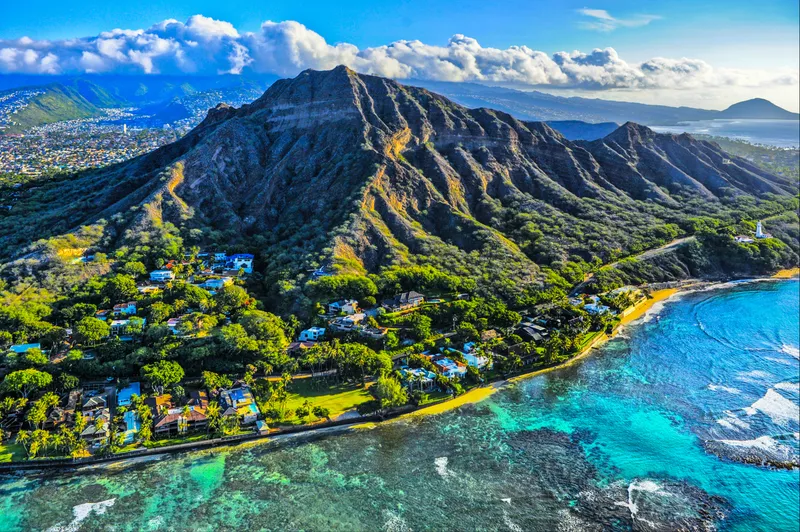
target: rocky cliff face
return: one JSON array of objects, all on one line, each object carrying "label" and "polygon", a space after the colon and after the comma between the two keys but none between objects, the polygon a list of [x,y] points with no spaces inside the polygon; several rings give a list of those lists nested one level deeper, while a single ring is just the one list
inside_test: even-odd
[{"label": "rocky cliff face", "polygon": [[[718,146],[686,136],[661,135],[629,122],[605,138],[590,142],[571,142],[543,123],[523,122],[498,111],[464,108],[426,90],[338,67],[328,72],[306,71],[294,79],[278,81],[259,99],[238,109],[222,106],[211,110],[204,122],[179,142],[108,170],[88,173],[61,190],[51,188],[49,210],[30,222],[29,232],[52,230],[56,220],[70,220],[67,228],[134,209],[139,220],[171,221],[180,227],[210,227],[248,235],[269,235],[269,243],[293,243],[280,249],[313,260],[339,258],[354,268],[370,270],[384,264],[408,260],[410,254],[437,257],[432,261],[479,252],[476,262],[501,258],[532,277],[538,273],[528,246],[539,239],[535,254],[550,253],[552,259],[565,258],[571,250],[557,238],[523,235],[524,214],[534,220],[551,220],[563,233],[592,231],[588,236],[604,246],[624,248],[627,242],[602,230],[603,223],[630,227],[630,234],[659,225],[689,196],[712,202],[737,195],[792,194],[794,184],[722,152]],[[607,216],[604,205],[631,214],[630,219]],[[14,236],[3,235],[9,244]]]}]

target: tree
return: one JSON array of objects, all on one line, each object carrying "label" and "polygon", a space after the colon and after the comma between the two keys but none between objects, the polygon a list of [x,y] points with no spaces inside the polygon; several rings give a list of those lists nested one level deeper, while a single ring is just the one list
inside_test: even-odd
[{"label": "tree", "polygon": [[559,360],[566,347],[567,343],[564,337],[560,334],[553,334],[544,344],[545,355],[544,359],[546,363],[551,364]]},{"label": "tree", "polygon": [[26,351],[24,357],[25,365],[29,367],[40,367],[46,365],[49,361],[48,357],[39,348],[33,348]]},{"label": "tree", "polygon": [[3,382],[3,388],[10,391],[19,393],[22,397],[27,398],[34,390],[44,388],[50,385],[53,376],[48,373],[34,369],[26,369],[12,372],[6,376]]},{"label": "tree", "polygon": [[223,287],[215,293],[214,298],[218,310],[225,314],[233,314],[241,310],[251,307],[255,302],[248,294],[246,290],[238,286],[230,284]]},{"label": "tree", "polygon": [[103,295],[108,298],[111,304],[123,303],[132,300],[138,295],[138,291],[134,277],[124,274],[116,274],[109,278],[103,289]]},{"label": "tree", "polygon": [[418,341],[423,341],[431,336],[431,328],[432,320],[427,316],[415,312],[408,321],[413,337]]},{"label": "tree", "polygon": [[75,336],[79,343],[84,344],[93,345],[110,335],[110,326],[105,322],[93,317],[87,317],[80,320],[75,327]]},{"label": "tree", "polygon": [[138,435],[143,442],[149,442],[152,437],[152,432],[153,414],[151,409],[147,404],[141,403],[135,408],[140,421],[140,429]]},{"label": "tree", "polygon": [[164,322],[170,318],[174,311],[173,307],[161,301],[158,301],[149,306],[149,319],[151,324],[158,324]]},{"label": "tree", "polygon": [[204,385],[210,392],[218,389],[230,387],[232,383],[231,379],[225,376],[209,371],[203,371],[202,376]]},{"label": "tree", "polygon": [[148,272],[145,266],[142,262],[136,261],[131,261],[124,264],[121,270],[126,274],[133,277],[139,277],[143,276]]},{"label": "tree", "polygon": [[377,382],[373,389],[373,394],[379,402],[381,410],[387,410],[387,409],[404,405],[408,402],[408,397],[406,391],[398,380],[389,376],[381,376]]},{"label": "tree", "polygon": [[207,430],[211,431],[214,434],[219,434],[223,432],[223,430],[220,405],[216,402],[210,402],[206,410],[207,420],[208,418]]},{"label": "tree", "polygon": [[311,411],[311,407],[310,403],[307,399],[301,406],[296,408],[295,412],[297,416],[301,421],[310,415]]},{"label": "tree", "polygon": [[40,399],[33,404],[26,415],[26,420],[34,427],[39,429],[46,420],[48,411],[59,403],[59,398],[55,393],[49,392],[43,395]]},{"label": "tree", "polygon": [[173,361],[162,360],[157,362],[143,366],[141,370],[142,377],[149,382],[153,390],[159,395],[163,393],[164,388],[180,382],[184,376],[184,370],[177,362]]},{"label": "tree", "polygon": [[328,408],[321,406],[314,406],[312,411],[313,415],[320,419],[324,418],[330,422],[330,411]]}]

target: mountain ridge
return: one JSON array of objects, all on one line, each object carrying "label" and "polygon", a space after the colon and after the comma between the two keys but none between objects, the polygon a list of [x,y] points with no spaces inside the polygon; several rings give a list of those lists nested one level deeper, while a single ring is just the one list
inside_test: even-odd
[{"label": "mountain ridge", "polygon": [[[719,209],[738,198],[790,196],[794,184],[723,152],[716,145],[684,135],[660,135],[643,126],[627,123],[601,140],[572,142],[543,122],[523,122],[505,113],[488,109],[467,109],[429,91],[339,67],[329,71],[305,71],[293,79],[276,82],[258,99],[242,107],[216,106],[196,128],[177,142],[112,168],[87,172],[72,180],[52,184],[23,199],[24,219],[12,211],[0,226],[0,240],[7,252],[47,234],[63,233],[76,226],[105,221],[106,240],[130,246],[139,233],[172,224],[184,233],[225,234],[229,246],[246,238],[256,239],[267,276],[290,275],[330,262],[344,272],[363,273],[398,264],[424,264],[488,282],[501,294],[503,283],[537,284],[547,274],[539,267],[579,256],[584,260],[608,260],[613,250],[630,251],[663,238],[663,229],[688,212],[687,204]],[[47,209],[35,206],[48,197]]]}]

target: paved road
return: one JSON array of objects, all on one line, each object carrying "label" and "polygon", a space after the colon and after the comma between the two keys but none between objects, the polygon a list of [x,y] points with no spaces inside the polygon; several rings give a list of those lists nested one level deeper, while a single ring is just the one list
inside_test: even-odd
[{"label": "paved road", "polygon": [[[636,255],[624,258],[609,264],[602,267],[603,269],[610,268],[616,268],[618,264],[624,260],[632,258],[639,260],[652,258],[672,250],[696,239],[694,235],[674,240],[662,246],[648,250]],[[569,295],[574,295],[580,293],[584,289],[587,284],[591,282],[594,277],[594,273],[588,273],[583,282],[575,286]]]}]

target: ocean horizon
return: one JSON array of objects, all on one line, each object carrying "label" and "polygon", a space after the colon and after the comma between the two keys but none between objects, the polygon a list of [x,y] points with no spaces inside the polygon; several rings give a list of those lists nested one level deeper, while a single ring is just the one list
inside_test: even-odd
[{"label": "ocean horizon", "polygon": [[800,120],[767,120],[745,119],[716,119],[712,120],[689,121],[669,126],[649,126],[655,131],[665,133],[683,133],[709,135],[741,140],[754,144],[761,144],[783,148],[797,148],[800,144]]}]

